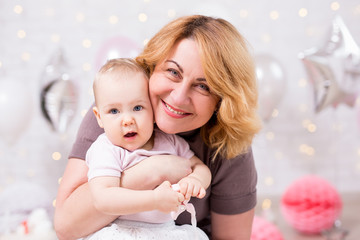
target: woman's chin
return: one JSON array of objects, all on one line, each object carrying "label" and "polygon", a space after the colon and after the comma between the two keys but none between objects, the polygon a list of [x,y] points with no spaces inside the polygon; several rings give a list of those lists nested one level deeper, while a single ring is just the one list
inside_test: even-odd
[{"label": "woman's chin", "polygon": [[169,134],[175,134],[181,132],[182,132],[181,126],[182,124],[175,123],[171,123],[165,119],[161,119],[156,121],[157,127],[162,131]]},{"label": "woman's chin", "polygon": [[168,134],[175,134],[180,132],[182,132],[178,130],[171,126],[166,125],[165,127],[163,124],[157,124],[158,128],[162,131]]}]

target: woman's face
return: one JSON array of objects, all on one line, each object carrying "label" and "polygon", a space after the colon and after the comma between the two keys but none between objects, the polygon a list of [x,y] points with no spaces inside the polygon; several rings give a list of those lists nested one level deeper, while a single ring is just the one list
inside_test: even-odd
[{"label": "woman's face", "polygon": [[167,133],[176,133],[189,131],[203,126],[211,117],[214,112],[219,99],[218,97],[211,93],[208,85],[206,81],[200,59],[199,51],[196,42],[190,39],[183,39],[177,43],[167,57],[155,67],[154,71],[149,80],[149,86],[150,96],[154,112],[156,123],[161,130]]}]

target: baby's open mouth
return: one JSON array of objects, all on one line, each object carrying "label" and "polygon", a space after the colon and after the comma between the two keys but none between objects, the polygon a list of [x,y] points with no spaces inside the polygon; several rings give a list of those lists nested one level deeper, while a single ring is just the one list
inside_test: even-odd
[{"label": "baby's open mouth", "polygon": [[138,133],[134,132],[130,132],[124,135],[126,137],[132,137],[136,135]]}]

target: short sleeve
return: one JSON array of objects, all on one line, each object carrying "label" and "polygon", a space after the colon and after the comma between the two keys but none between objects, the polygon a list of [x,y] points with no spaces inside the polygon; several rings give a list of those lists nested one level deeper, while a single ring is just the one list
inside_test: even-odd
[{"label": "short sleeve", "polygon": [[220,214],[237,214],[245,212],[255,207],[256,203],[256,194],[257,174],[251,148],[247,153],[228,160],[216,160],[211,166],[213,177],[211,188],[210,205],[211,210]]},{"label": "short sleeve", "polygon": [[101,135],[90,147],[87,152],[86,157],[86,164],[89,166],[88,177],[89,180],[95,177],[106,176],[120,177],[123,170],[121,167],[121,163],[120,159],[123,154],[119,151],[123,150],[109,143],[105,135]]},{"label": "short sleeve", "polygon": [[103,129],[99,127],[95,116],[92,110],[92,109],[94,105],[92,105],[85,116],[84,117],[79,128],[76,138],[69,155],[69,158],[77,158],[85,160],[86,153],[88,149],[89,149],[91,145],[97,138],[100,134],[104,133]]},{"label": "short sleeve", "polygon": [[176,154],[177,152],[177,155],[186,159],[189,159],[193,157],[194,156],[194,152],[191,150],[189,145],[182,137],[175,135],[169,135],[173,138]]}]

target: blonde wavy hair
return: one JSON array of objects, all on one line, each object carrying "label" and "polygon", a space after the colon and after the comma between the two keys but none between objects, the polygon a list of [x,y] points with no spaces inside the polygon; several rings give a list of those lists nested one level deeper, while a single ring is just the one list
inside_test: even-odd
[{"label": "blonde wavy hair", "polygon": [[201,127],[201,134],[204,141],[207,145],[215,150],[213,160],[219,155],[229,159],[246,152],[249,148],[255,135],[261,129],[261,122],[257,113],[257,102],[258,94],[256,82],[255,68],[252,56],[248,50],[247,42],[232,24],[223,19],[199,15],[193,15],[179,18],[167,24],[148,42],[143,51],[135,60],[148,72],[149,76],[153,73],[155,66],[166,58],[174,45],[179,41],[186,38],[192,39],[197,43],[206,80],[211,90],[211,92],[220,97],[219,107],[207,124]]}]

